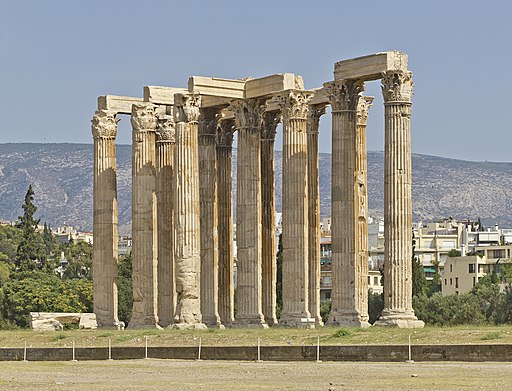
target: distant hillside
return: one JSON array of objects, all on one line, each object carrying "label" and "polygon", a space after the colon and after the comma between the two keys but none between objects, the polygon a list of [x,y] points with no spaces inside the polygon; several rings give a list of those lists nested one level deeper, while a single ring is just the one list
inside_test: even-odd
[{"label": "distant hillside", "polygon": [[[38,208],[38,217],[54,226],[65,223],[87,230],[92,230],[92,168],[93,146],[88,144],[0,144],[0,220],[15,220],[21,213],[21,204],[29,184],[33,184]],[[512,226],[512,163],[473,162],[423,155],[413,154],[413,204],[414,220],[428,220],[451,216],[455,218],[481,218],[485,225],[497,224]],[[129,233],[131,220],[131,145],[119,145],[117,149],[119,213],[119,221],[122,233]],[[369,201],[370,215],[382,217],[383,203],[383,152],[368,152]],[[321,213],[324,217],[330,215],[331,155],[320,154]],[[276,151],[276,191],[277,209],[281,211],[281,153]],[[233,161],[236,165],[236,149]]]}]

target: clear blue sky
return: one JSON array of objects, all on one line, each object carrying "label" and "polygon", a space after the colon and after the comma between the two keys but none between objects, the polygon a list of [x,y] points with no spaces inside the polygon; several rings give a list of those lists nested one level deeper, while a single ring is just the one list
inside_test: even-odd
[{"label": "clear blue sky", "polygon": [[[91,143],[90,120],[94,112],[98,95],[109,94],[141,96],[143,85],[185,86],[189,75],[200,75],[230,78],[257,77],[275,73],[290,72],[303,75],[307,88],[314,88],[331,79],[334,61],[388,50],[400,50],[409,53],[409,68],[414,72],[415,88],[412,130],[413,152],[472,160],[512,161],[511,97],[512,85],[512,3],[508,1],[276,1],[138,1],[126,0],[48,1],[0,0],[0,142],[58,142]],[[368,149],[383,150],[382,99],[378,82],[368,84],[367,94],[377,97],[369,118]],[[320,151],[330,152],[330,117],[323,116]],[[124,118],[120,127],[119,143],[130,143],[129,120]]]}]

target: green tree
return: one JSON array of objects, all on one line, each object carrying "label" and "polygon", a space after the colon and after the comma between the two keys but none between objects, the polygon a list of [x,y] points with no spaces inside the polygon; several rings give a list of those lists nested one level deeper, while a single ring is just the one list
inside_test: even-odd
[{"label": "green tree", "polygon": [[8,225],[4,226],[2,225],[0,228],[0,261],[7,262],[14,264],[16,259],[16,255],[17,249],[21,240],[21,231],[17,227]]},{"label": "green tree", "polygon": [[415,251],[416,242],[414,232],[413,230],[412,239],[413,237],[412,244],[412,290],[413,296],[417,296],[425,294],[427,282],[424,272],[423,267],[416,256]]},{"label": "green tree", "polygon": [[63,277],[67,279],[77,278],[82,279],[86,279],[92,281],[92,255],[93,249],[91,244],[83,241],[79,241],[75,243],[71,241],[72,242],[67,243],[62,246],[62,250],[68,262],[68,264],[64,272]]},{"label": "green tree", "polygon": [[16,267],[21,270],[34,270],[37,265],[36,261],[41,261],[44,257],[44,244],[41,236],[36,230],[40,220],[34,220],[34,215],[37,210],[37,208],[34,203],[34,193],[31,185],[30,184],[28,190],[25,196],[25,200],[22,206],[24,212],[23,215],[18,217],[18,221],[16,225],[21,231],[21,239],[16,251]]},{"label": "green tree", "polygon": [[381,315],[383,308],[384,308],[383,295],[382,293],[375,293],[370,289],[368,292],[368,307],[369,321],[372,325],[376,320],[378,320]]},{"label": "green tree", "polygon": [[451,249],[447,254],[448,257],[457,257],[461,256],[461,252],[460,251],[455,249]]},{"label": "green tree", "polygon": [[119,258],[118,271],[118,318],[128,324],[130,320],[133,302],[132,283],[132,260],[131,253]]}]

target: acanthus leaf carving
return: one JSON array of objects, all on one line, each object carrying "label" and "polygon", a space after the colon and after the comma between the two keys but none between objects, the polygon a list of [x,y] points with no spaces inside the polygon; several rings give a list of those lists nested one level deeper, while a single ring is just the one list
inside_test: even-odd
[{"label": "acanthus leaf carving", "polygon": [[116,114],[114,111],[104,110],[99,110],[95,112],[95,113],[91,121],[92,125],[92,133],[94,139],[98,138],[115,139],[117,135],[117,123],[121,120],[118,118],[116,118]]},{"label": "acanthus leaf carving", "polygon": [[275,96],[273,100],[281,109],[283,117],[283,121],[285,123],[291,119],[307,119],[307,115],[309,110],[309,102],[313,96],[312,92],[300,90],[291,90],[286,93]]},{"label": "acanthus leaf carving", "polygon": [[265,112],[263,116],[262,139],[273,140],[275,139],[276,131],[277,126],[282,119],[282,113],[275,111],[271,111],[269,112]]},{"label": "acanthus leaf carving", "polygon": [[168,142],[175,143],[175,124],[173,116],[167,115],[161,115],[157,117],[157,125],[156,130],[157,142]]},{"label": "acanthus leaf carving", "polygon": [[235,128],[235,121],[232,119],[220,119],[218,123],[217,132],[217,145],[221,147],[232,147],[233,139]]},{"label": "acanthus leaf carving", "polygon": [[149,103],[138,103],[132,105],[131,121],[133,132],[156,131],[156,122],[155,109],[153,104]]},{"label": "acanthus leaf carving", "polygon": [[234,113],[235,117],[235,125],[237,129],[244,128],[260,128],[262,124],[262,117],[265,110],[264,100],[258,99],[237,99],[230,102],[228,109]]},{"label": "acanthus leaf carving", "polygon": [[343,111],[350,110],[355,111],[359,102],[359,98],[365,89],[364,82],[361,80],[337,80],[337,81],[325,83],[324,86],[326,92],[329,98],[333,111]]},{"label": "acanthus leaf carving", "polygon": [[390,71],[392,72],[386,72],[382,74],[381,86],[384,102],[411,102],[414,84],[412,77],[412,72],[409,71],[403,72]]},{"label": "acanthus leaf carving", "polygon": [[320,104],[316,105],[310,105],[307,120],[307,132],[310,133],[317,134],[319,129],[319,125],[320,117],[325,114],[326,110],[327,104]]},{"label": "acanthus leaf carving", "polygon": [[179,94],[175,94],[174,105],[174,118],[176,123],[181,122],[198,123],[200,115],[200,107],[201,99],[199,94],[183,94],[177,93]]},{"label": "acanthus leaf carving", "polygon": [[357,108],[356,112],[357,122],[358,125],[366,125],[367,123],[368,113],[374,99],[373,97],[365,96],[361,96],[359,99]]}]

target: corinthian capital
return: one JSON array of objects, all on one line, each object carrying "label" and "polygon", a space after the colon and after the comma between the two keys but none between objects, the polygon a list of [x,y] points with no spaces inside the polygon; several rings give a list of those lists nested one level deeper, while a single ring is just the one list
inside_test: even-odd
[{"label": "corinthian capital", "polygon": [[360,96],[365,89],[364,82],[361,80],[337,80],[337,81],[325,83],[324,86],[326,92],[329,98],[333,111],[342,111],[349,110],[356,111],[358,102]]},{"label": "corinthian capital", "polygon": [[389,72],[383,73],[381,85],[384,102],[411,102],[414,84],[412,78],[412,72],[407,71],[405,72]]},{"label": "corinthian capital", "polygon": [[272,111],[270,112],[265,112],[263,116],[262,129],[262,139],[273,140],[275,139],[276,129],[282,117],[281,113],[276,111]]},{"label": "corinthian capital", "polygon": [[369,108],[370,108],[372,104],[374,99],[373,97],[365,96],[361,96],[358,103],[356,112],[357,124],[360,125],[366,126],[367,122]]},{"label": "corinthian capital", "polygon": [[310,105],[307,120],[307,133],[317,134],[318,133],[320,117],[326,112],[326,108],[327,104],[319,104],[317,105]]},{"label": "corinthian capital", "polygon": [[199,135],[204,136],[210,136],[215,137],[217,129],[220,120],[222,117],[220,108],[205,108],[200,110],[199,125]]},{"label": "corinthian capital", "polygon": [[157,117],[157,123],[156,132],[157,142],[166,142],[175,143],[175,123],[173,117],[169,115],[161,115]]},{"label": "corinthian capital", "polygon": [[263,118],[262,118],[265,108],[264,102],[260,99],[238,99],[231,101],[229,108],[228,109],[234,113],[235,117],[235,125],[237,129],[244,128],[261,128]]},{"label": "corinthian capital", "polygon": [[199,118],[200,114],[200,104],[201,100],[199,94],[183,94],[179,93],[175,94],[174,103],[174,118],[176,123],[179,122],[198,123]]},{"label": "corinthian capital", "polygon": [[95,113],[91,121],[92,123],[92,133],[94,139],[101,138],[111,139],[115,139],[117,134],[117,123],[121,120],[115,117],[116,113],[112,111],[104,110],[99,110],[95,112]]},{"label": "corinthian capital", "polygon": [[132,105],[132,109],[131,120],[132,128],[134,132],[140,132],[155,131],[156,127],[156,123],[155,110],[153,104],[149,103],[138,103]]},{"label": "corinthian capital", "polygon": [[217,145],[221,147],[227,147],[232,148],[233,137],[235,129],[234,119],[222,119],[218,122],[217,135]]},{"label": "corinthian capital", "polygon": [[306,119],[308,114],[309,106],[309,102],[313,96],[313,93],[308,91],[294,90],[290,90],[285,93],[275,96],[273,99],[278,105],[281,108],[283,116],[283,120],[286,122],[290,119]]}]

